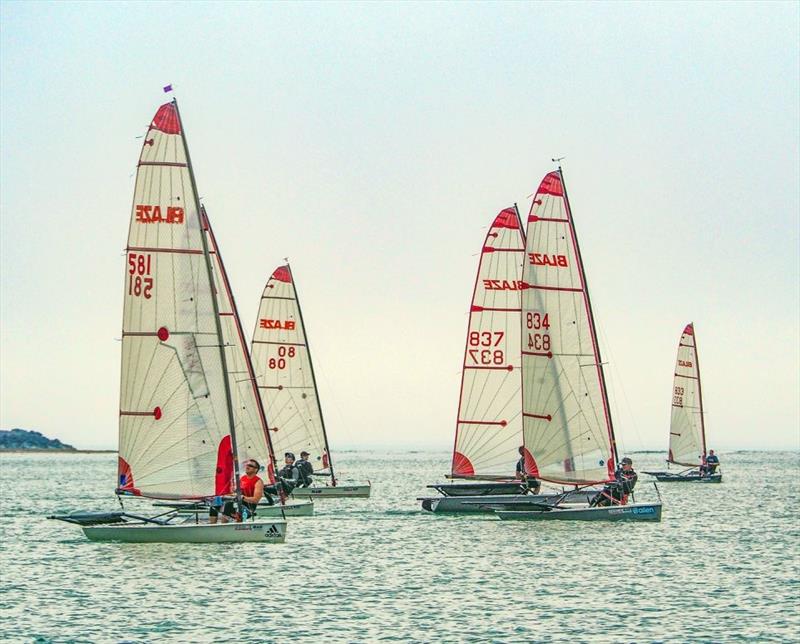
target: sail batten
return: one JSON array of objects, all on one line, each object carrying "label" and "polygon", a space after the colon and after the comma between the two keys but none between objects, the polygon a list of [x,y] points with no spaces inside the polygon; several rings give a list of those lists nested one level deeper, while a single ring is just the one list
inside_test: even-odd
[{"label": "sail batten", "polygon": [[519,458],[518,449],[522,441],[522,421],[520,405],[520,375],[519,330],[521,311],[521,293],[528,286],[522,282],[522,263],[525,251],[524,235],[516,206],[502,210],[493,220],[483,243],[471,301],[465,349],[462,365],[462,378],[450,475],[455,478],[506,478],[514,476],[516,462]]},{"label": "sail batten", "polygon": [[678,347],[673,379],[669,444],[669,462],[688,467],[699,466],[706,454],[706,448],[699,366],[695,332],[693,323],[689,323],[684,328]]},{"label": "sail batten", "polygon": [[545,176],[534,198],[528,218],[523,282],[530,286],[522,293],[522,383],[524,442],[529,473],[545,480],[565,484],[588,484],[609,480],[613,475],[616,457],[605,383],[586,280],[576,234],[562,175],[560,170]]}]

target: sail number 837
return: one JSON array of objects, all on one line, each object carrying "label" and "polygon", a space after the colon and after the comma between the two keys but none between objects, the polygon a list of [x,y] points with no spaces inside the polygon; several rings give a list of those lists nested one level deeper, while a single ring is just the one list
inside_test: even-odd
[{"label": "sail number 837", "polygon": [[[474,364],[489,365],[501,365],[505,364],[504,349],[495,349],[504,338],[505,332],[501,331],[473,331],[469,333],[468,340],[468,354]],[[488,347],[486,348],[469,348],[469,347]]]}]

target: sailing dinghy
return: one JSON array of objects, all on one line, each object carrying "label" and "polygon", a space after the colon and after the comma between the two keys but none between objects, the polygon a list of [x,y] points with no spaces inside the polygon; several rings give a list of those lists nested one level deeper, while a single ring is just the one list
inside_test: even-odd
[{"label": "sailing dinghy", "polygon": [[717,470],[710,474],[706,473],[701,469],[706,455],[706,441],[703,404],[696,336],[693,323],[689,323],[684,329],[679,342],[675,367],[672,394],[668,463],[689,468],[679,472],[662,471],[645,473],[654,476],[661,482],[688,482],[721,483],[723,474]]},{"label": "sailing dinghy", "polygon": [[[528,217],[522,295],[522,409],[525,467],[527,474],[554,484],[581,487],[614,483],[617,457],[613,426],[586,278],[561,168],[545,176],[536,193]],[[488,504],[501,519],[550,520],[660,520],[662,503],[628,503],[625,496],[608,506],[596,507],[561,495],[544,503],[530,504],[524,509],[510,508],[501,502]]]},{"label": "sailing dinghy", "polygon": [[471,303],[462,370],[462,377],[450,478],[459,482],[439,483],[427,486],[442,495],[419,498],[423,509],[432,512],[486,512],[485,502],[507,497],[523,498],[533,502],[542,502],[554,495],[531,494],[526,482],[514,478],[522,437],[520,328],[521,320],[522,267],[525,250],[524,234],[518,210],[516,206],[503,209],[493,219],[483,243]]},{"label": "sailing dinghy", "polygon": [[341,484],[336,478],[300,305],[291,268],[288,263],[273,271],[263,291],[251,347],[252,358],[257,370],[256,376],[259,390],[269,423],[272,443],[277,454],[292,453],[297,457],[303,451],[309,452],[309,461],[314,468],[312,486],[293,488],[292,497],[299,498],[366,498],[370,496],[371,484]]},{"label": "sailing dinghy", "polygon": [[[126,252],[119,421],[118,498],[126,495],[160,500],[204,502],[232,495],[242,515],[239,462],[245,456],[270,465],[273,461],[265,425],[259,421],[258,398],[254,382],[242,377],[230,356],[247,348],[241,341],[231,346],[237,316],[234,309],[221,312],[217,295],[222,290],[204,228],[194,175],[176,100],[160,106],[145,135],[138,167]],[[77,513],[51,517],[80,525],[89,539],[102,541],[200,543],[237,542],[281,543],[285,540],[286,520],[255,520],[210,524],[201,521],[198,513],[188,515],[171,506],[151,516],[126,511]],[[232,321],[227,333],[222,328]]]}]

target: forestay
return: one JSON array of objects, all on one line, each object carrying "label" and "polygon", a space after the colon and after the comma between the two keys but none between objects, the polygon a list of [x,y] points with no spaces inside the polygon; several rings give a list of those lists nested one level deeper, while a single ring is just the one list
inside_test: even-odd
[{"label": "forestay", "polygon": [[138,166],[126,254],[122,348],[119,441],[119,491],[161,498],[193,498],[213,496],[229,486],[232,470],[229,404],[212,287],[194,184],[177,107],[174,102],[160,106],[144,138]]},{"label": "forestay", "polygon": [[679,342],[673,382],[669,448],[669,462],[687,466],[699,466],[706,450],[702,400],[696,341],[693,324],[689,323],[685,328]]},{"label": "forestay", "polygon": [[455,477],[514,477],[519,447],[522,443],[520,330],[521,311],[522,269],[525,246],[519,215],[515,207],[505,209],[496,216],[486,236],[482,249],[470,311],[451,473]]},{"label": "forestay", "polygon": [[288,264],[276,269],[268,281],[262,295],[256,326],[253,337],[251,353],[264,408],[271,432],[272,444],[279,457],[289,450],[298,457],[303,450],[310,452],[309,460],[317,472],[324,470],[333,477],[332,465],[304,326],[291,270]]},{"label": "forestay", "polygon": [[615,448],[603,373],[586,281],[572,217],[560,170],[545,176],[534,198],[528,219],[523,280],[526,286],[522,298],[522,399],[526,471],[534,476],[558,483],[587,484],[612,479],[615,466]]},{"label": "forestay", "polygon": [[263,468],[261,475],[266,477],[270,483],[274,483],[275,464],[269,436],[267,423],[258,392],[255,376],[243,331],[225,266],[210,223],[206,211],[202,208],[204,228],[208,236],[208,246],[211,252],[214,281],[217,288],[217,300],[231,396],[238,455],[238,459],[256,459]]}]

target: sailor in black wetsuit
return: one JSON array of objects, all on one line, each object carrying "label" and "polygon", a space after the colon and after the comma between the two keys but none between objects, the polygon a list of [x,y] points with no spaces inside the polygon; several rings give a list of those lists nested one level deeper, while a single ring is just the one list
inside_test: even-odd
[{"label": "sailor in black wetsuit", "polygon": [[518,450],[520,457],[516,465],[516,472],[515,477],[519,480],[524,481],[529,489],[534,494],[538,494],[540,490],[541,484],[536,478],[527,474],[525,467],[525,463],[524,446],[520,446]]},{"label": "sailor in black wetsuit", "polygon": [[285,466],[277,473],[276,480],[276,487],[281,490],[284,494],[288,495],[300,483],[300,475],[298,467],[295,464],[295,455],[291,452],[285,452]]},{"label": "sailor in black wetsuit", "polygon": [[299,471],[300,476],[299,480],[301,487],[309,487],[313,481],[311,476],[313,473],[313,465],[307,460],[310,455],[307,451],[301,451],[299,460],[295,464]]},{"label": "sailor in black wetsuit", "polygon": [[701,476],[710,476],[714,474],[720,462],[718,457],[712,448],[705,458],[703,464],[700,469]]},{"label": "sailor in black wetsuit", "polygon": [[632,460],[628,457],[621,459],[620,466],[615,472],[615,480],[607,484],[602,491],[597,493],[590,503],[590,507],[598,507],[614,505],[624,505],[627,501],[627,497],[632,493],[638,479],[638,474],[634,471]]}]

